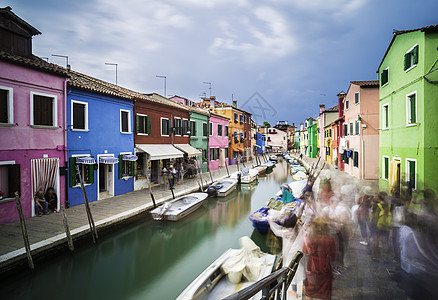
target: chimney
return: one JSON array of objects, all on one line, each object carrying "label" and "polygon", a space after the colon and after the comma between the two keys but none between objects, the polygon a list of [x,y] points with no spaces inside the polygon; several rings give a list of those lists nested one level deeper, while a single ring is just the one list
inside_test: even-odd
[{"label": "chimney", "polygon": [[304,128],[304,124],[302,122],[300,125],[300,130],[303,130]]},{"label": "chimney", "polygon": [[346,96],[346,93],[343,91],[342,91],[337,95],[338,97],[338,118],[343,117],[344,113],[344,100]]},{"label": "chimney", "polygon": [[323,104],[318,105],[320,106],[320,113],[322,113],[324,111],[325,107],[325,105]]},{"label": "chimney", "polygon": [[233,100],[233,107],[236,107],[237,109],[237,100]]}]

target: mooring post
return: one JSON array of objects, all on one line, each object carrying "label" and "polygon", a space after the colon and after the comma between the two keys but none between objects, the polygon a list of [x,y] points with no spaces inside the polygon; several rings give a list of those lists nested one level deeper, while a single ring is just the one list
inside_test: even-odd
[{"label": "mooring post", "polygon": [[146,167],[146,177],[145,175],[147,182],[149,191],[153,204],[154,208],[156,208],[157,207],[154,196],[152,192],[152,190],[151,183],[149,179],[149,175]]},{"label": "mooring post", "polygon": [[89,221],[90,231],[91,234],[93,239],[93,243],[96,243],[98,238],[97,230],[96,230],[94,221],[91,212],[87,196],[80,171],[79,170],[79,165],[76,165],[76,173],[79,177],[81,187],[84,199],[85,206],[88,220]]},{"label": "mooring post", "polygon": [[34,265],[31,253],[27,230],[21,205],[20,198],[18,192],[15,192],[15,196],[16,204],[20,220],[21,229],[25,246],[28,262],[30,270],[34,270]]},{"label": "mooring post", "polygon": [[226,170],[227,170],[228,177],[230,177],[229,171],[228,168],[227,161],[225,161]]},{"label": "mooring post", "polygon": [[70,231],[67,218],[65,211],[64,205],[61,205],[61,211],[63,218],[64,229],[65,229],[68,246],[70,251],[72,252],[74,251],[74,247],[73,242]]},{"label": "mooring post", "polygon": [[210,176],[212,183],[212,185],[214,181],[212,175],[209,165],[207,165],[207,166]]}]

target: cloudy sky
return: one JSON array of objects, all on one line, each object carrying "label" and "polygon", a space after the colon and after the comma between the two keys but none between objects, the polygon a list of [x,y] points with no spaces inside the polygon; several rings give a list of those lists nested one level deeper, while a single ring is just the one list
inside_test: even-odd
[{"label": "cloudy sky", "polygon": [[329,107],[337,104],[336,95],[342,90],[347,91],[350,80],[374,80],[379,63],[392,37],[392,30],[416,28],[438,23],[438,0],[413,1],[397,0],[269,0],[261,1],[239,0],[164,0],[158,1],[136,0],[113,1],[105,0],[41,0],[37,1],[1,0],[0,6],[12,6],[13,12],[41,31],[42,35],[34,37],[34,54],[49,58],[50,62],[65,65],[65,60],[50,56],[56,54],[68,55],[73,69],[110,82],[116,81],[114,67],[108,66],[104,62],[118,63],[118,84],[137,91],[164,93],[164,81],[155,75],[167,75],[167,95],[179,95],[197,101],[204,94],[209,95],[208,82],[212,83],[212,93],[221,101],[231,103],[232,94],[240,107],[252,109],[257,122],[284,120],[298,124],[308,117],[316,116],[321,102]]}]

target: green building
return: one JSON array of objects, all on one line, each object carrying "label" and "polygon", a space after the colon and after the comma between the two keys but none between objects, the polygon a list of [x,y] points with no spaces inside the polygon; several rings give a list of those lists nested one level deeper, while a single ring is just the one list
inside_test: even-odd
[{"label": "green building", "polygon": [[438,57],[438,25],[410,30],[396,31],[378,69],[380,84],[379,96],[380,112],[379,164],[380,168],[379,182],[380,188],[389,191],[393,188],[397,188],[403,191],[403,187],[410,186],[417,191],[431,188],[438,192],[437,172],[438,168]]},{"label": "green building", "polygon": [[205,130],[204,126],[208,126],[205,124],[209,124],[209,113],[206,111],[199,108],[194,107],[190,107],[190,129],[191,133],[190,140],[190,145],[195,148],[202,152],[202,156],[197,156],[201,172],[208,172],[208,149],[209,147],[208,142],[209,140],[208,135],[205,134]]},{"label": "green building", "polygon": [[317,122],[312,118],[310,118],[306,120],[306,124],[308,135],[308,145],[306,153],[310,158],[316,158],[318,150],[317,143]]}]

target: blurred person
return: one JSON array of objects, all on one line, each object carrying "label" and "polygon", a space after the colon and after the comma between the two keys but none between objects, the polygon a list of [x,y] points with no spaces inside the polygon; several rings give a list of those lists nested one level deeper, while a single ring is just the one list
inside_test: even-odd
[{"label": "blurred person", "polygon": [[438,217],[431,215],[430,219],[425,218],[415,213],[410,212],[406,214],[406,223],[400,227],[398,238],[400,247],[400,270],[399,287],[405,290],[407,296],[411,299],[437,299],[438,291],[438,232],[436,225],[438,222]]},{"label": "blurred person", "polygon": [[400,257],[399,234],[399,228],[403,225],[405,217],[405,207],[401,197],[399,189],[395,188],[392,192],[391,201],[392,225],[392,232],[391,237],[394,254],[394,260],[398,263],[400,263]]},{"label": "blurred person", "polygon": [[369,216],[371,207],[372,199],[372,189],[368,186],[363,189],[362,196],[357,199],[358,209],[355,211],[361,234],[361,239],[360,244],[367,246],[369,242],[369,238],[368,229],[370,220]]},{"label": "blurred person", "polygon": [[[374,257],[376,260],[379,254],[386,260],[388,253],[388,246],[389,236],[392,225],[392,219],[391,208],[388,202],[387,195],[385,192],[379,192],[377,196],[377,200],[375,208],[376,210],[375,215],[377,215],[377,241],[374,246]],[[382,253],[379,253],[378,249],[380,243],[382,246]]]},{"label": "blurred person", "polygon": [[305,293],[306,297],[326,299],[331,299],[333,275],[332,270],[332,263],[336,256],[335,242],[332,236],[327,232],[329,231],[327,221],[323,218],[316,218],[311,224],[309,233],[305,239],[303,247],[303,251],[308,257],[306,271],[306,276],[304,284]]},{"label": "blurred person", "polygon": [[334,193],[332,189],[331,181],[328,179],[324,179],[321,187],[319,200],[320,198],[321,205],[325,206],[330,205],[330,200]]}]

